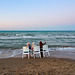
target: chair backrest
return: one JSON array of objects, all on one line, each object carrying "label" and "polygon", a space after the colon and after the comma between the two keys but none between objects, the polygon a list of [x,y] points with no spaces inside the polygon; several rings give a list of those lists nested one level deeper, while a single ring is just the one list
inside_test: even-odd
[{"label": "chair backrest", "polygon": [[48,50],[48,45],[43,45],[43,50]]},{"label": "chair backrest", "polygon": [[40,47],[38,46],[34,46],[34,51],[40,51]]},{"label": "chair backrest", "polygon": [[24,48],[23,46],[23,53],[29,53],[29,48],[25,46]]},{"label": "chair backrest", "polygon": [[40,46],[37,46],[38,51],[40,51]]}]

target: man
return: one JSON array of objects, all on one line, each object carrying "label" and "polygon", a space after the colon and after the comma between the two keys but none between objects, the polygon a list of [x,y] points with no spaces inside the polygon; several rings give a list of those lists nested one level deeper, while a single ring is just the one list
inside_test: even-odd
[{"label": "man", "polygon": [[43,59],[43,45],[47,44],[45,43],[47,42],[42,43],[42,41],[39,42],[40,48],[41,56]]}]

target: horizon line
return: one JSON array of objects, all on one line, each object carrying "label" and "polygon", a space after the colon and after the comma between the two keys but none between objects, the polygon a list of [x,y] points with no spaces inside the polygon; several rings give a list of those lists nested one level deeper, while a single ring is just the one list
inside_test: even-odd
[{"label": "horizon line", "polygon": [[0,30],[0,32],[3,31],[75,31],[75,30]]}]

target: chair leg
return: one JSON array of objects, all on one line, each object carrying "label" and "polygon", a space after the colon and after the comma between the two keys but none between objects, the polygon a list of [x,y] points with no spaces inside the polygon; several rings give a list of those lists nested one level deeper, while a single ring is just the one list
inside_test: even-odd
[{"label": "chair leg", "polygon": [[48,56],[50,56],[50,53],[48,51]]},{"label": "chair leg", "polygon": [[34,60],[35,58],[35,53],[34,55]]},{"label": "chair leg", "polygon": [[43,56],[45,57],[45,52],[43,52]]},{"label": "chair leg", "polygon": [[34,54],[34,58],[35,60],[35,56]]},{"label": "chair leg", "polygon": [[33,56],[35,60],[35,54],[33,52]]},{"label": "chair leg", "polygon": [[35,55],[34,58],[35,60]]},{"label": "chair leg", "polygon": [[39,53],[40,58],[41,58],[41,54]]},{"label": "chair leg", "polygon": [[23,53],[22,55],[22,60],[23,58]]},{"label": "chair leg", "polygon": [[28,60],[30,58],[28,53]]}]

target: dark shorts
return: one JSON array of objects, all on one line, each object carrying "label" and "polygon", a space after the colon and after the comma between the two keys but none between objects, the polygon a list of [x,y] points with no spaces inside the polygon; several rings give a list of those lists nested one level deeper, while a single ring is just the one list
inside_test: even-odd
[{"label": "dark shorts", "polygon": [[41,57],[43,57],[43,50],[44,49],[40,48]]}]

